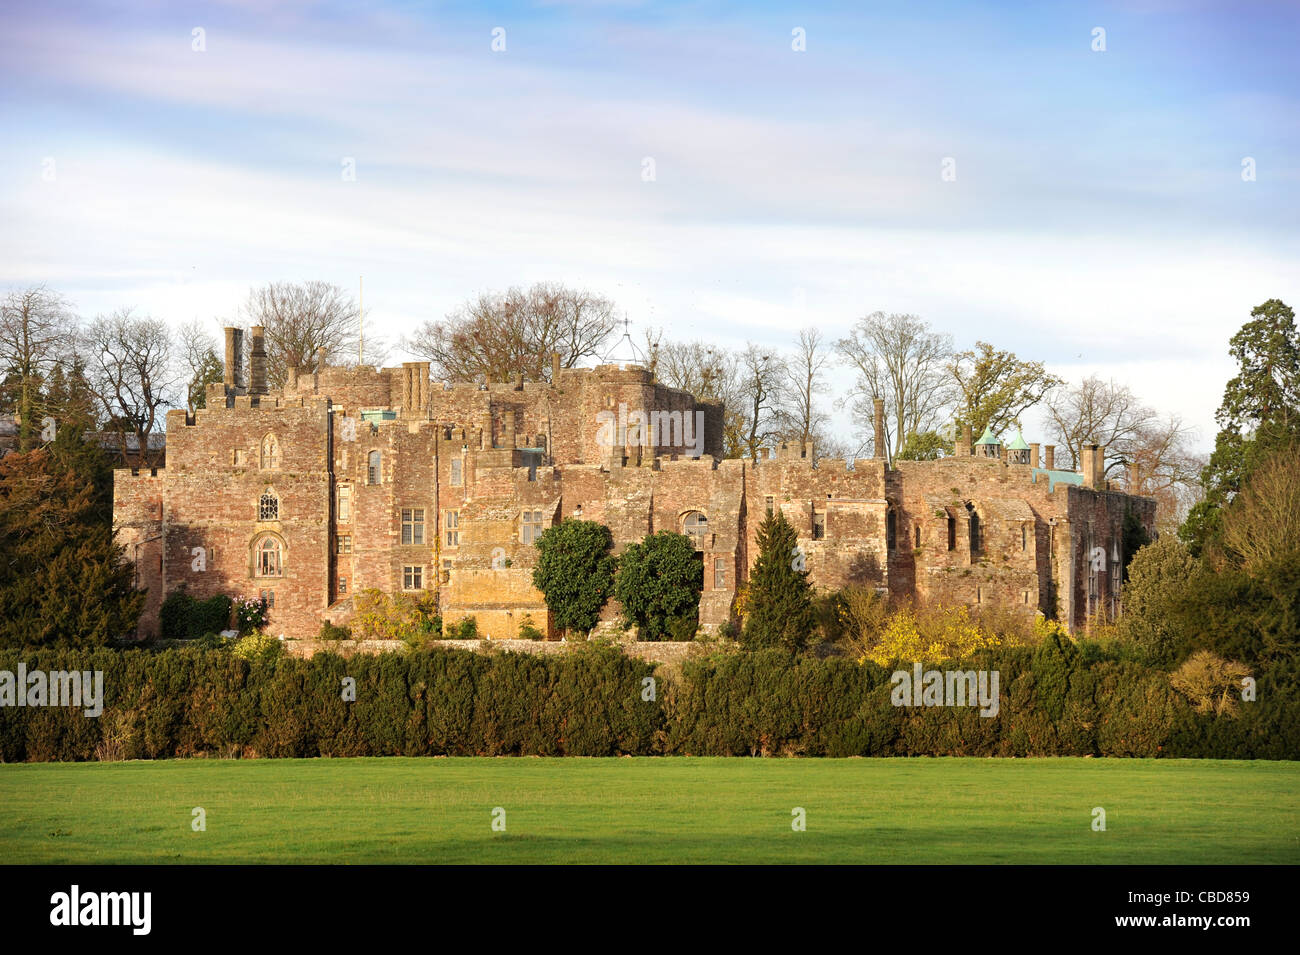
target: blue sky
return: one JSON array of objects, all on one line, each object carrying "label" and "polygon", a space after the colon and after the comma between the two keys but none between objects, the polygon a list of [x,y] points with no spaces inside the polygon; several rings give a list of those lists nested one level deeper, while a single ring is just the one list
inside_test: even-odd
[{"label": "blue sky", "polygon": [[[1040,360],[1069,380],[1094,372],[1131,384],[1149,404],[1184,417],[1211,444],[1214,410],[1231,369],[1225,343],[1255,305],[1273,296],[1300,305],[1300,56],[1300,4],[1175,2],[830,4],[563,2],[520,4],[268,3],[3,4],[0,43],[0,288],[42,282],[63,290],[87,316],[128,304],[175,322],[232,317],[252,284],[321,277],[352,289],[365,275],[367,322],[393,340],[425,318],[440,316],[477,291],[547,279],[590,287],[614,297],[635,324],[662,326],[670,337],[786,347],[798,327],[816,323],[834,338],[870,310],[916,312],[966,347],[981,339]],[[1105,29],[1106,51],[1092,50],[1094,27]],[[1256,181],[1242,180],[1243,158],[1255,160]],[[791,49],[794,28],[806,32],[806,51]],[[505,29],[505,51],[490,48],[496,27]],[[340,175],[345,157],[355,161],[355,182]],[[944,159],[955,161],[956,179],[940,178]]]}]

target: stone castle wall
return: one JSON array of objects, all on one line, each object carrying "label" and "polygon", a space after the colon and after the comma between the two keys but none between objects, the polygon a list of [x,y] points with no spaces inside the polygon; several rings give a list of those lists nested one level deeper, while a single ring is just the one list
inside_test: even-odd
[{"label": "stone castle wall", "polygon": [[[1077,483],[1099,483],[1096,473],[1083,477],[966,454],[929,462],[811,460],[811,448],[781,448],[757,461],[720,460],[722,408],[658,384],[640,367],[560,370],[554,383],[443,386],[429,380],[425,362],[388,369],[324,369],[308,376],[291,372],[284,390],[249,395],[237,375],[211,390],[208,410],[168,415],[168,466],[151,474],[116,471],[114,520],[150,596],[140,632],[155,633],[162,596],[182,586],[192,595],[274,596],[268,630],[298,638],[314,638],[323,619],[346,624],[359,590],[436,592],[447,625],[473,615],[481,632],[495,640],[516,638],[523,622],[551,631],[543,596],[532,586],[533,537],[564,518],[580,517],[609,525],[618,551],[658,529],[692,530],[705,574],[699,620],[709,630],[734,619],[736,596],[758,554],[757,529],[766,514],[779,509],[794,526],[812,583],[821,588],[863,585],[900,598],[1019,608],[1085,626],[1091,613],[1116,611],[1111,573],[1091,570],[1098,547],[1111,564],[1129,511],[1153,528],[1154,502]],[[704,422],[698,445],[678,431],[665,442],[638,432],[634,412],[655,412]],[[278,551],[276,573],[264,574],[258,551],[269,540]],[[277,501],[273,518],[260,505],[268,493]],[[616,621],[620,609],[611,601],[602,619]]]}]

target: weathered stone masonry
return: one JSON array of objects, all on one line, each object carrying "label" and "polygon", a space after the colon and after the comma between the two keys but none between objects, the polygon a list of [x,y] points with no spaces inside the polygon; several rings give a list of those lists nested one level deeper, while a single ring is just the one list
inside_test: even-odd
[{"label": "weathered stone masonry", "polygon": [[[168,414],[166,467],[153,472],[115,471],[115,522],[148,596],[140,634],[156,633],[162,597],[182,585],[196,598],[221,593],[271,599],[270,632],[314,637],[322,621],[347,622],[354,593],[370,587],[391,593],[436,590],[447,623],[469,616],[493,639],[515,638],[526,619],[549,631],[545,603],[531,583],[537,535],[564,517],[582,517],[610,526],[617,549],[665,527],[693,535],[704,567],[700,624],[712,629],[733,618],[736,595],[757,555],[756,530],[765,513],[778,508],[794,523],[813,583],[826,588],[856,583],[921,600],[1010,606],[1059,618],[1075,629],[1118,610],[1117,575],[1126,513],[1153,529],[1154,501],[1107,490],[1099,472],[1101,449],[1086,449],[1084,474],[1053,470],[1051,447],[1041,468],[1038,445],[959,442],[958,455],[933,462],[821,461],[814,465],[810,448],[782,447],[756,461],[721,460],[722,407],[659,384],[639,366],[554,369],[553,382],[482,386],[432,382],[425,362],[384,369],[324,368],[310,375],[291,370],[283,389],[267,389],[261,329],[253,328],[250,381],[244,382],[238,331],[227,330],[227,380],[209,389],[208,410]],[[636,426],[636,412],[661,414],[651,435]]]}]

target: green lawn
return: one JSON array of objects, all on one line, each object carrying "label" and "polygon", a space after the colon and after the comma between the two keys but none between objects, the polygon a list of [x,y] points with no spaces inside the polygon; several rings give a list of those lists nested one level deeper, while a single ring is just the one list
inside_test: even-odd
[{"label": "green lawn", "polygon": [[[295,862],[368,863],[518,862],[1201,863],[1300,863],[1300,764],[1215,761],[924,759],[407,759],[393,758],[0,765],[0,848],[7,863]],[[206,809],[206,832],[191,830],[192,808]],[[792,808],[806,809],[807,831],[792,831]],[[1092,831],[1093,807],[1105,808],[1107,832]],[[493,808],[505,809],[506,832],[493,832]]]}]

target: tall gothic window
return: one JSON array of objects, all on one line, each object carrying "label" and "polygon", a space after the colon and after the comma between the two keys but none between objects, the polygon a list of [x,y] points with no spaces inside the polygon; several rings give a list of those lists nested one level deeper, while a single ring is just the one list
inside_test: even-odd
[{"label": "tall gothic window", "polygon": [[260,464],[262,469],[279,469],[281,457],[278,440],[274,434],[268,434],[262,439],[260,454]]},{"label": "tall gothic window", "polygon": [[274,537],[264,537],[254,544],[254,576],[259,577],[283,577],[283,556],[280,542]]},{"label": "tall gothic window", "polygon": [[274,521],[279,519],[278,510],[278,499],[273,490],[268,488],[259,499],[258,514],[260,521]]}]

